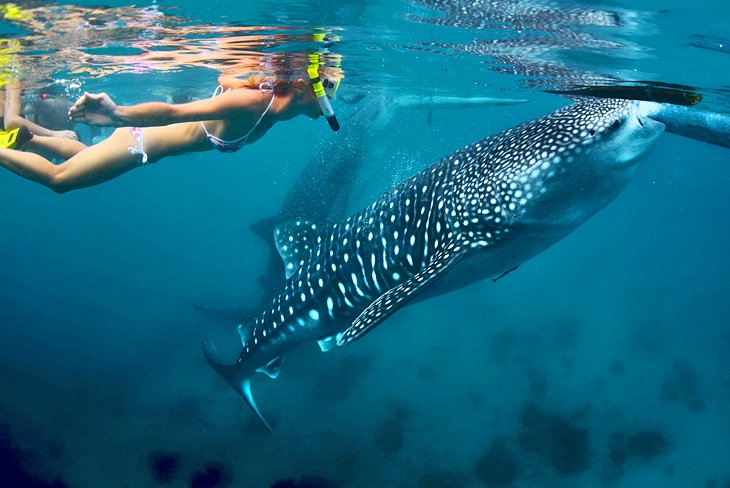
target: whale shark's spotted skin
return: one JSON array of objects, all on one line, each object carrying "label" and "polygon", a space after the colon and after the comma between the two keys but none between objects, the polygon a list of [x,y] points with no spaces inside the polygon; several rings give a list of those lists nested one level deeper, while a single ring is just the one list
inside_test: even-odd
[{"label": "whale shark's spotted skin", "polygon": [[394,187],[366,208],[343,221],[331,224],[296,221],[277,227],[275,241],[285,263],[287,281],[270,306],[249,323],[239,326],[244,348],[235,364],[227,367],[218,360],[212,344],[204,343],[207,360],[242,394],[261,419],[250,389],[250,377],[257,371],[276,377],[284,353],[303,342],[317,340],[324,351],[360,338],[428,286],[439,293],[506,272],[553,244],[610,202],[627,184],[635,168],[635,161],[654,143],[664,126],[643,116],[655,104],[611,99],[581,100],[543,117],[502,132],[460,150]]}]

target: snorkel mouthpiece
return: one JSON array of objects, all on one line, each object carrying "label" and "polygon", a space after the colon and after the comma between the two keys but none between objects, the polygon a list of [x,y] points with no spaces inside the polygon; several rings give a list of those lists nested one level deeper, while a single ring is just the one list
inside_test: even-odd
[{"label": "snorkel mouthpiece", "polygon": [[322,99],[318,99],[321,109],[331,129],[336,132],[340,129],[339,123],[327,98],[325,97],[323,102]]},{"label": "snorkel mouthpiece", "polygon": [[307,72],[318,103],[322,113],[325,117],[330,127],[334,131],[338,131],[340,127],[339,123],[335,115],[319,74],[318,68],[319,64],[318,56],[316,55],[310,55],[310,63],[307,69]]}]

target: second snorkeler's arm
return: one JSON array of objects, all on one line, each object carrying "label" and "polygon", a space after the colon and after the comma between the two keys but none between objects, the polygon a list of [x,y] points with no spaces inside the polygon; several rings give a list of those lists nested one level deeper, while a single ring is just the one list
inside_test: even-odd
[{"label": "second snorkeler's arm", "polygon": [[4,101],[3,125],[5,130],[8,131],[24,126],[33,134],[36,135],[63,138],[78,141],[78,137],[75,132],[68,130],[52,130],[32,122],[21,115],[22,97],[22,92],[18,84],[14,82],[6,85]]},{"label": "second snorkeler's arm", "polygon": [[129,106],[117,106],[106,93],[94,94],[85,93],[69,110],[69,118],[76,122],[83,122],[90,125],[109,126],[119,127],[124,126],[138,126],[143,127],[169,125],[173,123],[222,119],[234,112],[244,110],[252,106],[255,102],[255,98],[259,92],[251,90],[237,90],[228,92],[214,98],[182,104],[169,104],[161,102],[150,102]]}]

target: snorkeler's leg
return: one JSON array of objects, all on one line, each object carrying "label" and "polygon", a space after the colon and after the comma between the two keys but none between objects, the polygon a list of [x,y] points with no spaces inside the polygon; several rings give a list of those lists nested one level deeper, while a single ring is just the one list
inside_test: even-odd
[{"label": "snorkeler's leg", "polygon": [[65,160],[69,159],[87,147],[85,144],[77,140],[63,138],[34,135],[23,147],[23,150],[39,151],[52,157],[60,158]]},{"label": "snorkeler's leg", "polygon": [[127,129],[118,129],[110,137],[99,143],[81,151],[60,165],[55,165],[42,156],[29,152],[0,148],[0,165],[24,178],[46,186],[56,192],[61,193],[91,186],[110,180],[138,166],[138,157],[129,152],[128,147],[135,141]]},{"label": "snorkeler's leg", "polygon": [[48,186],[56,170],[56,166],[48,160],[39,155],[33,153],[4,148],[0,148],[0,165],[22,177],[35,182]]}]

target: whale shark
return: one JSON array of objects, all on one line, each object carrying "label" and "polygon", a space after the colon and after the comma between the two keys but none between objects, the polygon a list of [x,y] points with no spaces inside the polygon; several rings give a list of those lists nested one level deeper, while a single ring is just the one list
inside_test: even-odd
[{"label": "whale shark", "polygon": [[666,131],[685,137],[722,147],[730,148],[730,114],[703,110],[697,110],[690,107],[668,104],[658,104],[650,114],[653,119],[665,124]]},{"label": "whale shark", "polygon": [[303,218],[314,221],[335,221],[345,218],[354,185],[361,167],[371,154],[368,149],[392,124],[393,117],[398,110],[426,110],[430,114],[433,110],[485,108],[526,103],[530,100],[479,96],[475,97],[402,94],[396,95],[385,93],[356,94],[351,102],[345,102],[355,107],[344,119],[341,131],[324,141],[290,187],[277,212],[251,224],[249,228],[270,247],[265,260],[265,271],[256,279],[262,291],[259,299],[227,306],[193,303],[193,308],[209,321],[229,324],[253,315],[264,307],[270,295],[276,292],[284,279],[284,269],[279,253],[271,239],[277,225],[295,218]]},{"label": "whale shark", "polygon": [[204,339],[203,349],[207,362],[237,390],[260,420],[271,430],[254,399],[250,382],[256,372],[277,378],[285,354],[303,343],[317,341],[323,352],[358,340],[415,297],[428,289],[429,295],[445,293],[477,281],[504,274],[559,241],[612,201],[628,184],[640,159],[662,135],[665,126],[646,115],[658,110],[655,102],[612,99],[576,99],[573,103],[544,116],[486,138],[457,151],[388,190],[373,203],[345,219],[330,223],[296,219],[278,226],[273,237],[284,264],[286,280],[260,314],[238,326],[242,346],[241,353],[232,365],[222,360],[214,344]]}]

